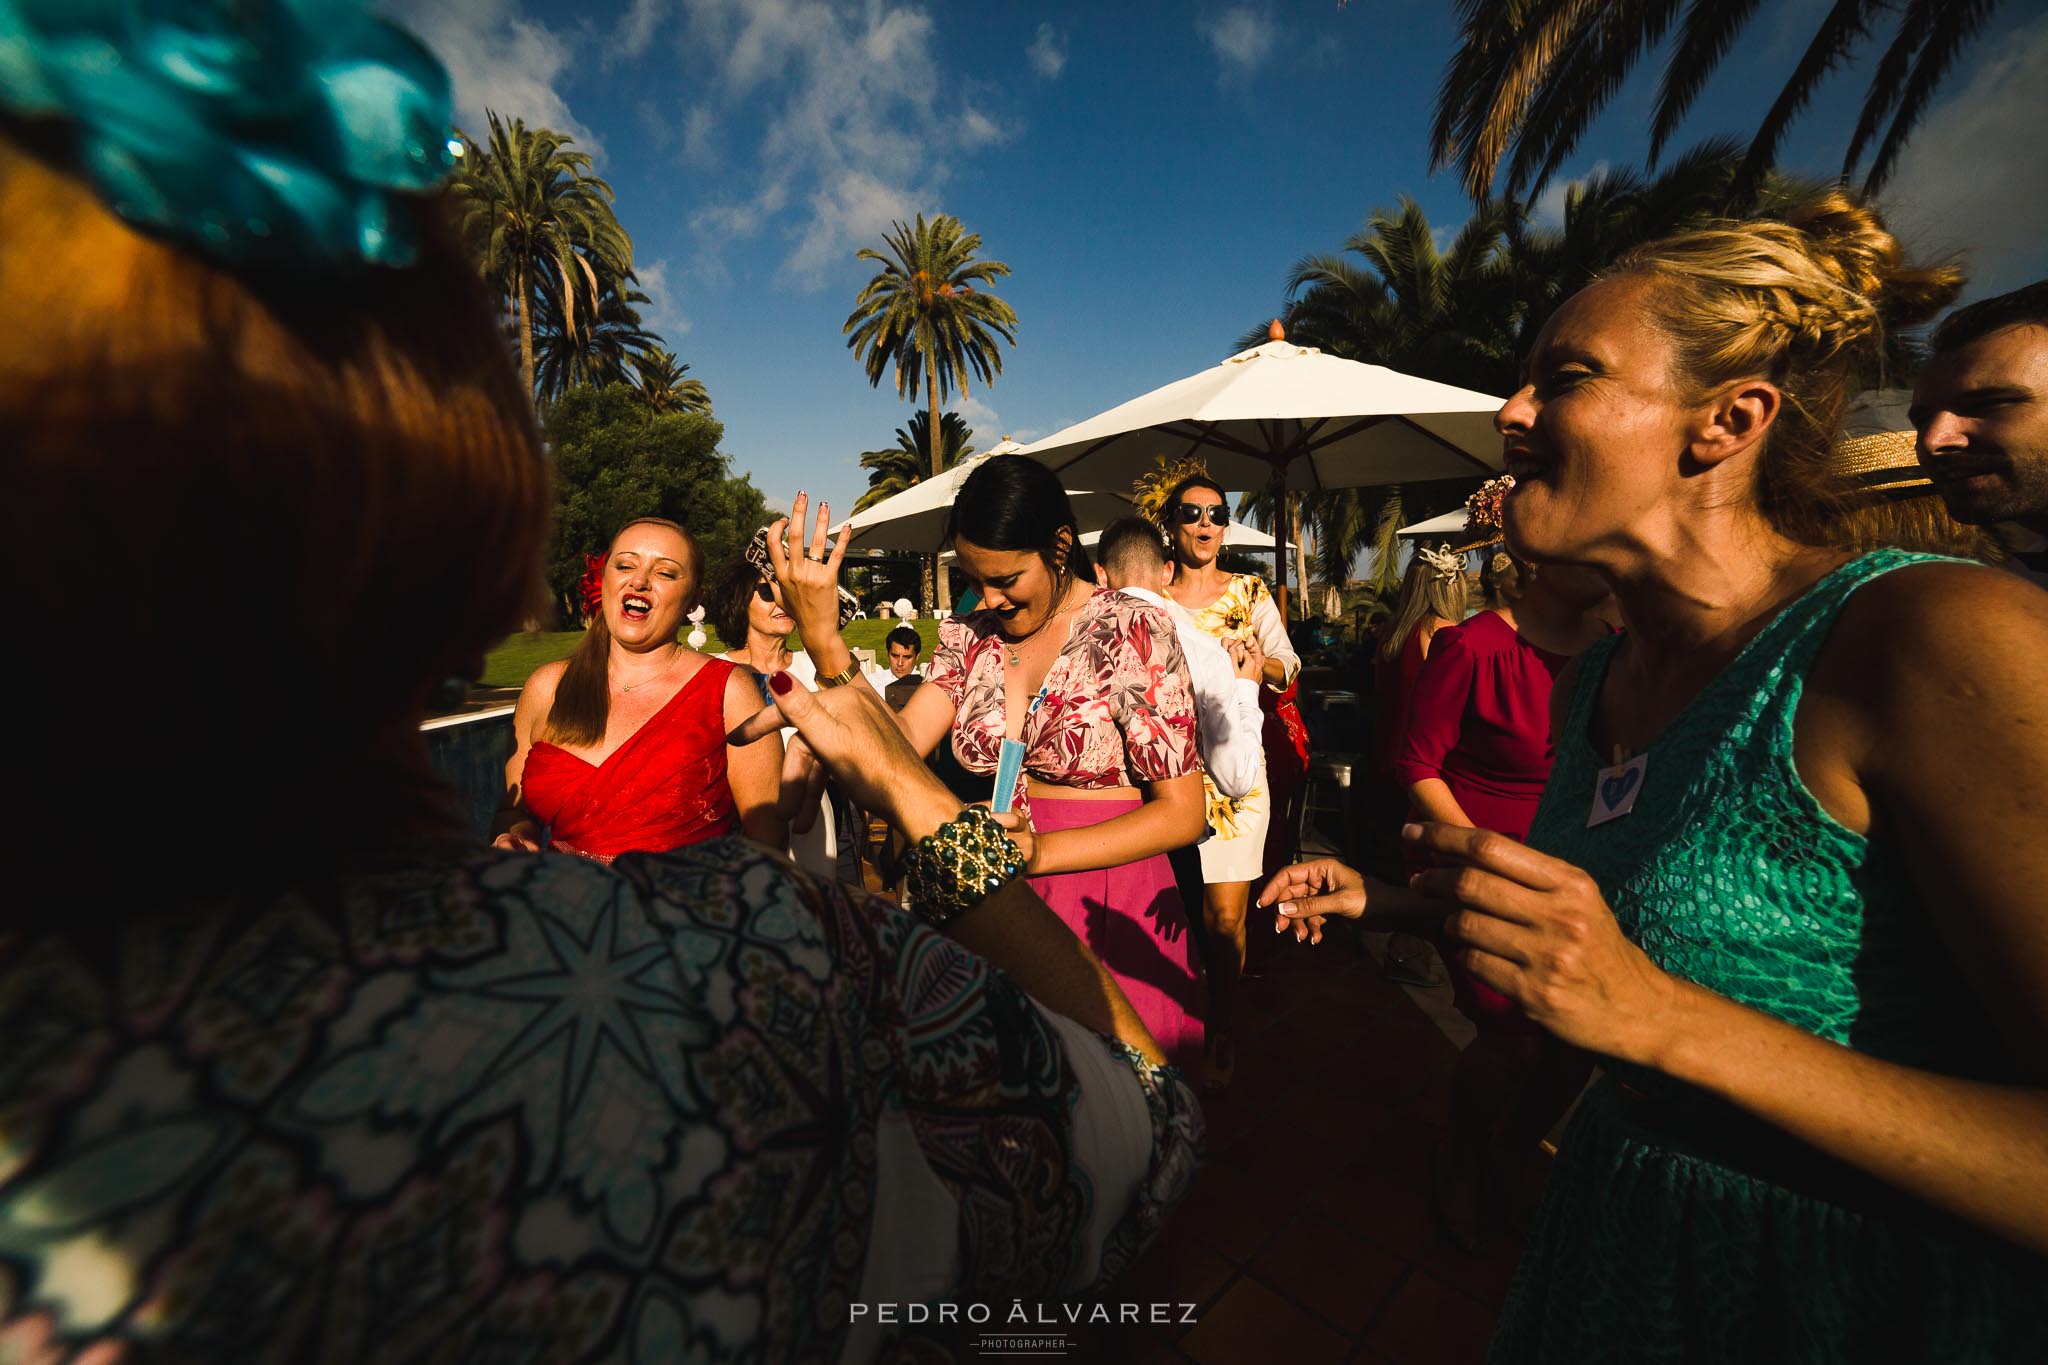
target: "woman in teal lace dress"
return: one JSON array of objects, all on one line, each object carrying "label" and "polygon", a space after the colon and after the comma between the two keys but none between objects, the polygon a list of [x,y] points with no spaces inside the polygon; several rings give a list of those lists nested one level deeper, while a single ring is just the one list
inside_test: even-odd
[{"label": "woman in teal lace dress", "polygon": [[[1855,557],[1831,546],[1826,454],[1850,376],[1873,371],[1883,328],[1924,318],[1955,287],[1952,274],[1907,269],[1876,217],[1833,195],[1779,225],[1747,224],[1652,243],[1559,309],[1529,356],[1527,381],[1498,416],[1517,486],[1507,506],[1507,538],[1518,554],[1597,567],[1613,584],[1632,629],[1584,654],[1558,686],[1558,758],[1527,845],[1445,825],[1408,831],[1446,866],[1419,877],[1469,969],[1559,1036],[1609,1059],[1567,1132],[1493,1346],[1494,1361],[1997,1362],[2048,1358],[2048,800],[2047,597],[1984,568],[1886,550]],[[1404,894],[1366,890],[1348,870],[1324,865],[1276,882],[1261,903],[1289,902],[1281,923],[1323,913],[1410,910]]]}]

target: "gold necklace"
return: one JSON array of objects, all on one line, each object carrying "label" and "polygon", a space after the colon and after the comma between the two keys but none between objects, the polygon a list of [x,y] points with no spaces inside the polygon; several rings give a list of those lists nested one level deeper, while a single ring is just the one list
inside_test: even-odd
[{"label": "gold necklace", "polygon": [[675,667],[681,656],[683,650],[679,646],[672,647],[673,651],[670,663],[657,673],[631,684],[619,684],[619,692],[624,693],[629,693],[636,689],[664,676]]}]

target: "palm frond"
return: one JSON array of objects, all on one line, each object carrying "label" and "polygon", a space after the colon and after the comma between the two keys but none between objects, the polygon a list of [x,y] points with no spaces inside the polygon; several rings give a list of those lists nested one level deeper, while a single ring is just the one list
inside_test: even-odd
[{"label": "palm frond", "polygon": [[1949,72],[1963,44],[1982,29],[1998,6],[1999,0],[1950,0],[1939,12],[1929,30],[1904,88],[1899,94],[1896,112],[1864,178],[1864,192],[1873,193],[1884,185],[1900,151],[1943,77]]}]

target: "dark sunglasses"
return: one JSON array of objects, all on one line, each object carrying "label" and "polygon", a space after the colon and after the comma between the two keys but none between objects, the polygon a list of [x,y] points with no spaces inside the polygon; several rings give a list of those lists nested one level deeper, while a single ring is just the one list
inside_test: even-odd
[{"label": "dark sunglasses", "polygon": [[772,603],[776,600],[774,586],[767,582],[756,583],[753,595],[763,602]]},{"label": "dark sunglasses", "polygon": [[1174,520],[1182,525],[1191,526],[1206,520],[1211,526],[1222,527],[1229,525],[1230,515],[1226,506],[1220,503],[1213,505],[1178,502],[1170,509]]}]

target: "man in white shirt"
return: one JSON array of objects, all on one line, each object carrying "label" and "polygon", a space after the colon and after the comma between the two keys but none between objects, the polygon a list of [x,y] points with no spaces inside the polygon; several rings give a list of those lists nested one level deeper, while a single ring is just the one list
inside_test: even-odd
[{"label": "man in white shirt", "polygon": [[1918,432],[1918,457],[1957,521],[1999,528],[2014,554],[2012,569],[2048,588],[2048,279],[1994,298],[1979,301],[1950,314],[1932,334],[1930,355],[1916,385],[1910,416]]},{"label": "man in white shirt", "polygon": [[885,637],[886,668],[869,668],[865,674],[867,681],[896,710],[900,710],[923,678],[918,666],[923,641],[914,627],[897,625]]},{"label": "man in white shirt", "polygon": [[1227,650],[1222,642],[1182,622],[1162,593],[1170,567],[1166,546],[1158,531],[1144,519],[1129,517],[1114,522],[1102,532],[1096,554],[1108,586],[1168,612],[1186,656],[1198,713],[1200,752],[1215,787],[1227,797],[1242,797],[1257,785],[1262,771],[1262,735],[1264,719],[1259,702],[1259,676],[1265,660],[1254,638]]}]

